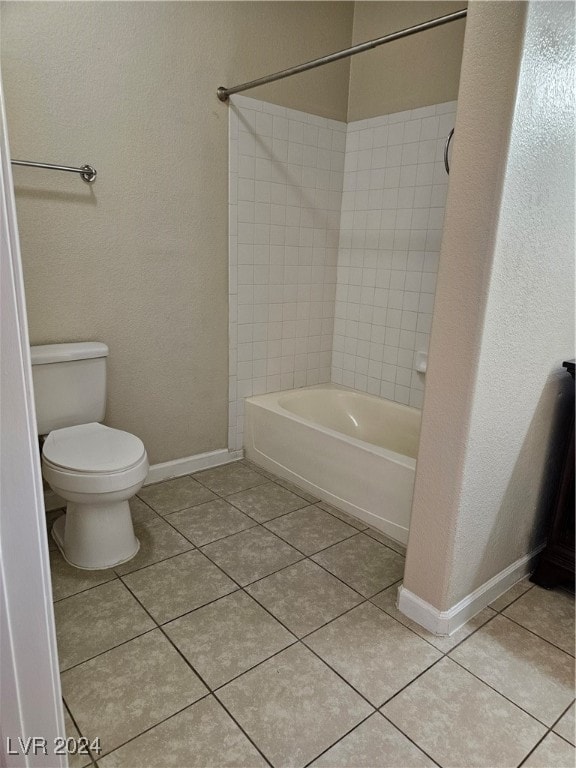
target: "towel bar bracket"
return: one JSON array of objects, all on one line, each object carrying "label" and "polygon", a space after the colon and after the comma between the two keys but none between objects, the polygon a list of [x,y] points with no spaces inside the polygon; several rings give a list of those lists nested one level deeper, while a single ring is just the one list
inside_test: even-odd
[{"label": "towel bar bracket", "polygon": [[52,164],[29,161],[17,160],[12,159],[11,162],[14,165],[20,166],[41,168],[50,170],[54,170],[78,173],[85,182],[92,183],[96,180],[97,172],[95,168],[88,164],[85,164],[79,168]]}]

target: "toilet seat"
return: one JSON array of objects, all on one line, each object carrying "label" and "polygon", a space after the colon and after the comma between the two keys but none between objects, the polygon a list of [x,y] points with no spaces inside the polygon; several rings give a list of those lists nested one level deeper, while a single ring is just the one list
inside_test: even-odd
[{"label": "toilet seat", "polygon": [[137,437],[127,432],[111,428],[98,423],[90,423],[51,431],[46,439],[43,448],[43,456],[53,467],[57,467],[69,472],[76,472],[92,474],[122,472],[138,464],[146,454],[142,441]]},{"label": "toilet seat", "polygon": [[43,475],[49,484],[62,491],[91,494],[112,493],[126,489],[143,482],[148,472],[148,462],[144,445],[140,439],[129,433],[107,427],[98,423],[92,423],[56,430],[50,433],[46,439],[42,453],[42,465]]}]

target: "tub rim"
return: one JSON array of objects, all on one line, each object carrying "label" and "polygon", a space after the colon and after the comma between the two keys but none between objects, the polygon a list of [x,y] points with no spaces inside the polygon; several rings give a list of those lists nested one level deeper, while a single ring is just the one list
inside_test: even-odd
[{"label": "tub rim", "polygon": [[255,406],[260,407],[292,420],[303,425],[317,430],[333,438],[346,441],[357,447],[375,454],[395,463],[414,470],[416,469],[417,459],[348,435],[342,432],[312,421],[290,411],[280,404],[279,398],[290,393],[298,393],[311,390],[324,389],[349,392],[370,399],[392,403],[397,406],[421,413],[420,409],[357,390],[342,385],[331,383],[326,383],[262,394],[245,398],[245,402]]}]

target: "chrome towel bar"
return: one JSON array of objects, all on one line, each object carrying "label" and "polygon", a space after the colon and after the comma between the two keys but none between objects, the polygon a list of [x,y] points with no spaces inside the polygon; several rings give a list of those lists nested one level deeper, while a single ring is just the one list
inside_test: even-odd
[{"label": "chrome towel bar", "polygon": [[11,161],[12,165],[31,167],[41,168],[45,169],[78,173],[85,182],[92,183],[96,180],[97,172],[92,166],[86,164],[79,168],[53,164],[35,162],[31,161],[16,160],[12,159]]}]

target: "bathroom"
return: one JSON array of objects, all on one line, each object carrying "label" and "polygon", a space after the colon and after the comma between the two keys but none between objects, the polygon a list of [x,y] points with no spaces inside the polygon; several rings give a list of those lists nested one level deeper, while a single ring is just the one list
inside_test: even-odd
[{"label": "bathroom", "polygon": [[[2,736],[67,736],[102,740],[102,753],[69,757],[70,765],[566,765],[573,761],[573,719],[571,598],[561,589],[545,591],[526,580],[544,541],[542,517],[560,473],[558,456],[549,457],[553,420],[566,412],[571,385],[561,363],[573,356],[572,140],[569,132],[572,10],[571,4],[468,3],[468,17],[219,101],[216,91],[466,8],[459,2],[26,3],[2,3],[2,73],[11,158],[97,168],[97,179],[88,184],[75,174],[12,167],[27,317],[30,345],[99,342],[108,346],[105,425],[139,438],[151,468],[130,507],[141,551],[117,569],[83,571],[65,563],[51,536],[33,534],[42,508],[39,452],[15,493],[33,494],[16,526],[2,514],[2,563],[7,586],[24,561],[26,591],[6,594],[15,667],[37,657],[34,679],[19,678],[19,715],[3,721]],[[260,423],[262,398],[321,386],[323,400],[351,390],[363,395],[370,429],[383,417],[369,409],[376,400],[406,416],[398,429],[402,440],[422,417],[418,459],[384,445],[333,459],[329,489],[322,459],[343,448],[315,442],[336,430],[321,425],[312,437],[286,437],[318,417],[284,416],[274,450],[292,448],[290,457],[265,457],[257,441],[274,442],[270,422]],[[254,575],[245,565],[273,549],[278,564]],[[46,493],[47,520],[62,517],[62,503]],[[2,741],[7,765],[31,765]],[[394,517],[401,478],[380,476],[399,469],[408,488]],[[453,127],[448,176],[444,167],[444,142]],[[48,553],[55,564],[52,586],[37,587],[48,574]],[[305,474],[312,462],[321,466],[322,479]],[[474,727],[466,719],[466,696],[472,700]],[[532,667],[521,652],[529,639]],[[485,653],[492,670],[473,660]],[[352,435],[346,449],[367,442]],[[129,660],[147,659],[148,671]]]}]

